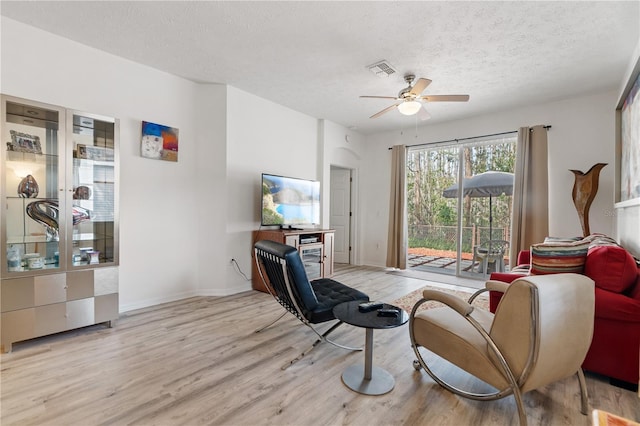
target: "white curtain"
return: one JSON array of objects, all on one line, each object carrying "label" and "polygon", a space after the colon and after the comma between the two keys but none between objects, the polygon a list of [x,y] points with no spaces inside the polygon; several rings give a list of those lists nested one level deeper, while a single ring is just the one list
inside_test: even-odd
[{"label": "white curtain", "polygon": [[391,185],[390,192],[389,225],[388,231],[387,254],[386,266],[401,269],[406,269],[407,246],[406,215],[406,187],[405,183],[406,177],[406,147],[403,145],[395,145],[392,149]]},{"label": "white curtain", "polygon": [[520,250],[528,250],[532,244],[542,242],[548,234],[548,166],[547,143],[547,130],[543,125],[531,127],[523,127],[519,129],[517,145],[513,197],[513,212],[511,230],[510,263],[513,268]]}]

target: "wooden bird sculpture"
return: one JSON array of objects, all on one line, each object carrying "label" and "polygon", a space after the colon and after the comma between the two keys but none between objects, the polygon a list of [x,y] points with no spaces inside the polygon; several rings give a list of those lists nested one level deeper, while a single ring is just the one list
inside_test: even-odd
[{"label": "wooden bird sculpture", "polygon": [[585,173],[578,170],[570,170],[574,175],[575,179],[572,194],[573,201],[579,217],[584,237],[590,235],[589,220],[589,209],[597,193],[599,184],[599,176],[600,172],[608,163],[598,163],[593,166]]}]

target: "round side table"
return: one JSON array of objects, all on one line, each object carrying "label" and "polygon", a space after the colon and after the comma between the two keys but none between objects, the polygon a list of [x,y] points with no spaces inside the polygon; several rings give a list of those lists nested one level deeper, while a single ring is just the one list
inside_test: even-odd
[{"label": "round side table", "polygon": [[356,392],[368,395],[381,395],[387,393],[393,389],[395,381],[392,375],[384,369],[372,365],[373,351],[373,330],[394,328],[404,325],[408,320],[408,314],[400,308],[386,303],[381,309],[393,309],[399,311],[396,317],[378,316],[378,311],[360,312],[359,307],[360,301],[344,302],[334,307],[333,312],[336,318],[348,324],[366,329],[365,352],[365,358],[364,367],[360,364],[350,366],[342,373],[342,380],[345,385]]}]

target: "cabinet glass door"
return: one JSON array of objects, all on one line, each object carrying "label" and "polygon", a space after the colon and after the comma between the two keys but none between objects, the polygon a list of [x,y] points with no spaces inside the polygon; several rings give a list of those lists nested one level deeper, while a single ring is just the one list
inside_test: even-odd
[{"label": "cabinet glass door", "polygon": [[308,279],[311,280],[316,279],[321,277],[322,257],[322,244],[311,244],[303,245],[305,244],[299,246],[299,251]]},{"label": "cabinet glass door", "polygon": [[70,266],[75,268],[90,265],[117,263],[116,221],[116,177],[118,172],[115,159],[116,151],[115,141],[116,123],[114,119],[80,113],[75,113],[71,116],[73,132],[71,145],[73,162],[70,179],[72,186],[70,190],[72,194],[71,199],[72,222],[70,240],[72,244],[70,255]]},{"label": "cabinet glass door", "polygon": [[3,147],[1,179],[4,186],[4,211],[2,217],[2,240],[7,245],[4,249],[5,260],[2,264],[3,275],[28,271],[32,273],[44,270],[60,268],[60,230],[64,229],[65,205],[61,200],[64,176],[61,172],[64,166],[59,150],[64,144],[64,132],[61,125],[64,121],[64,110],[39,104],[29,104],[4,98],[2,106],[2,136],[7,145]]}]

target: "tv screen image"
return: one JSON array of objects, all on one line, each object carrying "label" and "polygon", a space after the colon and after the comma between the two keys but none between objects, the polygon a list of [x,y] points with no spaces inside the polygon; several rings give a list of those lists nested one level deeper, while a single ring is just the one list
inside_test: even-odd
[{"label": "tv screen image", "polygon": [[262,206],[261,225],[273,225],[315,225],[319,223],[320,211],[320,183],[316,181],[268,174],[262,174]]}]

